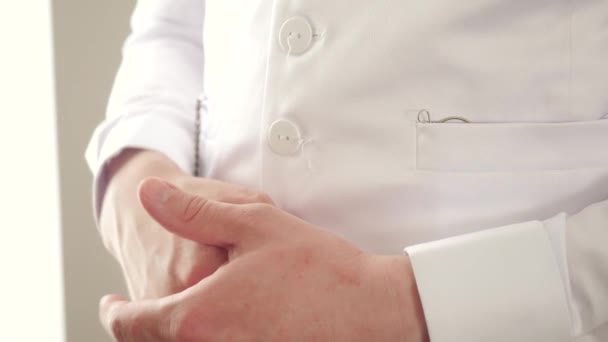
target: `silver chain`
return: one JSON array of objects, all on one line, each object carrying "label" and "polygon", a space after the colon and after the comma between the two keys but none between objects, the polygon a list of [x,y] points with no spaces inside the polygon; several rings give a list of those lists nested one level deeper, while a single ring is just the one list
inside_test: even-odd
[{"label": "silver chain", "polygon": [[200,176],[200,144],[201,122],[201,116],[200,112],[202,107],[202,101],[198,98],[197,98],[195,114],[195,118],[194,141],[194,168],[193,173],[195,177]]}]

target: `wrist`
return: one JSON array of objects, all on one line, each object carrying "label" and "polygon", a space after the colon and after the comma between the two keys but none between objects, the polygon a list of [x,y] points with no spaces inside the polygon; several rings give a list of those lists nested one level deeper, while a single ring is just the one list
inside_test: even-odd
[{"label": "wrist", "polygon": [[176,182],[186,176],[179,168],[179,167],[163,154],[155,151],[138,149],[126,149],[108,163],[107,168],[107,172],[108,182],[106,192],[106,197],[113,201],[118,201],[127,206],[135,205],[139,206],[137,199],[137,189],[141,181],[148,177],[159,177]]},{"label": "wrist", "polygon": [[134,182],[137,186],[142,179],[153,176],[172,179],[185,175],[174,162],[162,153],[150,150],[134,149],[126,149],[108,163],[107,168],[109,183],[110,185],[115,181],[123,185]]},{"label": "wrist", "polygon": [[121,243],[118,237],[123,236],[121,227],[127,225],[136,229],[147,224],[147,220],[153,220],[145,212],[139,203],[137,192],[140,182],[145,178],[154,176],[164,178],[174,182],[186,176],[169,158],[159,152],[137,149],[126,149],[106,164],[107,182],[101,202],[99,217],[99,227],[102,240],[109,251],[118,258],[118,250]]},{"label": "wrist", "polygon": [[383,262],[381,268],[383,270],[385,282],[384,287],[391,290],[385,292],[388,297],[387,301],[388,305],[388,312],[392,313],[395,322],[394,325],[386,328],[394,330],[393,336],[397,340],[424,342],[429,342],[428,332],[425,319],[412,266],[410,260],[409,256],[403,255],[398,256],[382,256]]}]

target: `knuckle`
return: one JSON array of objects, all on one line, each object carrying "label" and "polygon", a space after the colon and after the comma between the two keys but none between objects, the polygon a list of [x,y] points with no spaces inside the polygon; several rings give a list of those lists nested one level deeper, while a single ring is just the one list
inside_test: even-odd
[{"label": "knuckle", "polygon": [[184,207],[182,214],[182,219],[187,223],[194,221],[198,217],[202,214],[205,209],[207,205],[208,201],[198,196],[190,196],[186,198]]},{"label": "knuckle", "polygon": [[254,195],[254,198],[255,202],[262,203],[270,204],[274,205],[274,201],[272,199],[268,194],[259,192]]},{"label": "knuckle", "polygon": [[240,202],[244,204],[251,203],[262,203],[275,204],[271,198],[268,194],[247,188],[239,188],[236,195],[240,199],[239,203]]},{"label": "knuckle", "polygon": [[258,224],[264,221],[268,217],[273,214],[276,208],[272,205],[267,203],[254,203],[248,205],[242,216],[243,219],[250,223],[254,224]]}]

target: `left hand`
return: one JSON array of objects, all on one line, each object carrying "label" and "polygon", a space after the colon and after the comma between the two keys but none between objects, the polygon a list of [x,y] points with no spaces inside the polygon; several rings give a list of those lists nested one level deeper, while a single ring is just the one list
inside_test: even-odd
[{"label": "left hand", "polygon": [[204,244],[222,247],[228,250],[228,261],[210,276],[180,293],[158,299],[129,302],[118,296],[105,296],[100,303],[100,317],[105,327],[118,342],[251,340],[268,341],[424,341],[428,339],[412,270],[407,256],[378,256],[367,254],[341,239],[268,204],[229,204],[206,199],[183,192],[156,179],[149,179],[141,186],[141,202],[151,216],[169,231],[182,237]]}]

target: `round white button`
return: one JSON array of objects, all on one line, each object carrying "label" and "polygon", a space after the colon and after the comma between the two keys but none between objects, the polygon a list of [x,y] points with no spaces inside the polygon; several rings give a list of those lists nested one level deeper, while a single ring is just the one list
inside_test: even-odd
[{"label": "round white button", "polygon": [[292,155],[299,151],[301,141],[301,136],[297,126],[293,123],[284,119],[280,119],[272,123],[268,131],[268,141],[272,151],[280,155]]},{"label": "round white button", "polygon": [[313,30],[308,20],[302,17],[292,17],[285,21],[280,29],[279,36],[279,41],[283,50],[290,55],[298,55],[303,53],[309,49],[312,43],[313,37]]}]

